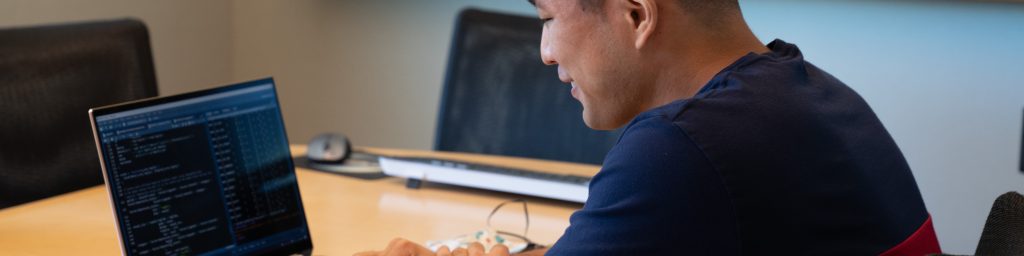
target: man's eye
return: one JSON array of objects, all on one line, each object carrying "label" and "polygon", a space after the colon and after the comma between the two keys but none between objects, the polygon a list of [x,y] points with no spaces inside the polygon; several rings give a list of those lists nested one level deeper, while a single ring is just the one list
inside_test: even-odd
[{"label": "man's eye", "polygon": [[554,19],[552,18],[542,18],[541,21],[545,24],[546,24],[550,21]]}]

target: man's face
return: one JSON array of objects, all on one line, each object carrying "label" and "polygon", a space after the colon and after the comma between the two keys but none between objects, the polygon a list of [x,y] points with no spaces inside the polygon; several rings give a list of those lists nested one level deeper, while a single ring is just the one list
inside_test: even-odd
[{"label": "man's face", "polygon": [[580,101],[583,107],[583,119],[588,126],[594,129],[604,130],[615,129],[622,126],[640,112],[645,88],[640,88],[642,76],[637,72],[640,68],[634,41],[630,40],[628,26],[624,27],[617,23],[625,22],[618,15],[610,14],[603,8],[589,7],[585,12],[578,0],[536,0],[538,15],[544,22],[540,56],[546,65],[558,65],[558,72],[561,80],[572,85],[572,96]]}]

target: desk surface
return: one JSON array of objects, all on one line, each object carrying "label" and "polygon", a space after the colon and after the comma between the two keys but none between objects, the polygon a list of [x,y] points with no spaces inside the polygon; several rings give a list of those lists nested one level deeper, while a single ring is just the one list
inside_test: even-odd
[{"label": "desk surface", "polygon": [[[297,176],[314,246],[314,255],[350,255],[355,252],[370,249],[382,249],[393,237],[402,237],[419,242],[456,236],[485,227],[488,214],[498,203],[522,196],[435,184],[428,184],[419,189],[406,189],[402,179],[391,178],[369,181],[299,168]],[[82,190],[6,209],[0,211],[0,252],[6,255],[115,255],[120,253],[114,218],[104,185]],[[369,152],[388,155],[437,157],[538,170],[592,176],[599,170],[597,166],[503,157],[453,153],[366,148]],[[530,223],[529,237],[537,242],[549,244],[555,242],[567,226],[570,214],[582,205],[549,200],[532,198],[529,205]],[[497,228],[520,233],[524,224],[521,207],[510,204],[497,213],[491,223]],[[305,154],[305,147],[292,145],[293,155]]]}]

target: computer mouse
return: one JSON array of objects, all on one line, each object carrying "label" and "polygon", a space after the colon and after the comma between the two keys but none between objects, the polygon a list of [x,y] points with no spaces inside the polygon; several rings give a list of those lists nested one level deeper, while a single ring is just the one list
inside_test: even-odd
[{"label": "computer mouse", "polygon": [[351,146],[349,141],[346,136],[338,133],[327,133],[316,136],[309,142],[307,150],[307,158],[312,161],[321,163],[340,164],[344,162],[351,154]]}]

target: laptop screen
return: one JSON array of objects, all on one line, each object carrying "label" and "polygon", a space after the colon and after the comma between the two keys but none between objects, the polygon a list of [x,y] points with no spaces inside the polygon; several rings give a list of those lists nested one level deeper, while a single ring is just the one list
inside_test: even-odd
[{"label": "laptop screen", "polygon": [[124,255],[242,255],[307,253],[312,247],[273,80],[269,79],[260,80],[180,95],[128,103],[90,110],[107,186],[112,199]]}]

